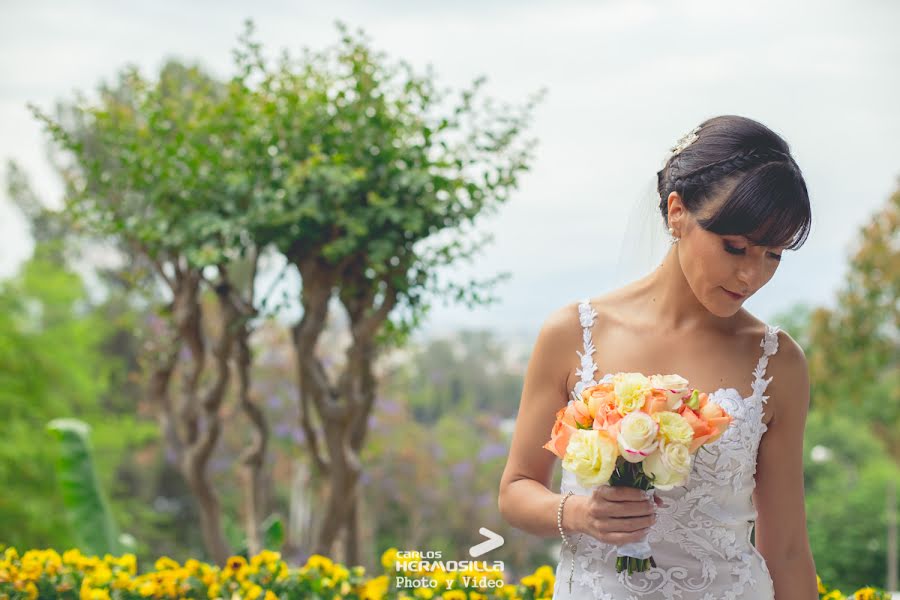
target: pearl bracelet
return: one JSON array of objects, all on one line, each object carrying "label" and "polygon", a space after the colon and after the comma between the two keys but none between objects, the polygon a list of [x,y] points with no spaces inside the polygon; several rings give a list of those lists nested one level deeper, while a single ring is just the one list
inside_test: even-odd
[{"label": "pearl bracelet", "polygon": [[570,490],[564,497],[562,497],[559,503],[557,514],[557,521],[558,529],[562,538],[564,546],[569,546],[572,550],[572,564],[570,572],[570,576],[568,581],[569,585],[569,592],[571,593],[572,584],[574,573],[575,550],[576,550],[578,541],[580,541],[582,534],[579,534],[574,544],[570,542],[566,536],[562,527],[562,513],[565,502],[575,492]]}]

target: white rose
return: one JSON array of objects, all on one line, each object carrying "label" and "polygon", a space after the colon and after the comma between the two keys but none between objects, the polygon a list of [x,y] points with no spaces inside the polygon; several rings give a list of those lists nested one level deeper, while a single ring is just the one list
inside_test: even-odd
[{"label": "white rose", "polygon": [[662,375],[657,374],[649,377],[652,387],[665,390],[668,402],[668,410],[672,411],[676,411],[680,409],[686,396],[690,396],[689,381],[677,374]]},{"label": "white rose", "polygon": [[690,473],[692,464],[692,457],[686,444],[668,443],[663,441],[658,450],[646,458],[643,463],[644,473],[653,478],[653,487],[663,490],[668,490],[685,483]]},{"label": "white rose", "polygon": [[658,443],[657,435],[660,425],[649,415],[639,411],[628,413],[619,423],[619,433],[617,439],[618,448],[621,455],[628,461],[634,463],[642,461],[657,449]]}]

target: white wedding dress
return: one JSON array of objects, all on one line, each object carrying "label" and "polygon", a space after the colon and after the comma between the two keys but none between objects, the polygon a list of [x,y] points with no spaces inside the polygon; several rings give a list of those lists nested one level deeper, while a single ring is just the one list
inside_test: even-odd
[{"label": "white wedding dress", "polygon": [[[573,552],[567,545],[562,548],[556,574],[553,599],[641,600],[774,600],[773,583],[763,557],[751,543],[750,537],[757,515],[751,496],[755,485],[756,459],[760,441],[767,428],[763,420],[763,405],[768,397],[763,394],[771,378],[764,379],[768,359],[778,348],[777,327],[768,325],[761,345],[763,353],[753,374],[752,395],[744,399],[735,388],[721,388],[710,396],[735,418],[733,423],[719,439],[694,455],[692,472],[686,485],[667,491],[656,489],[655,494],[665,502],[657,508],[657,520],[651,527],[648,538],[656,566],[642,573],[616,573],[616,547],[582,533],[574,555],[574,575],[570,592],[569,579],[573,563]],[[583,328],[584,352],[578,352],[581,358],[580,379],[573,391],[577,395],[587,386],[609,380],[611,373],[595,382],[591,329],[597,314],[586,299],[579,304],[580,321]],[[560,492],[589,495],[592,491],[579,486],[571,473],[564,469]]]}]

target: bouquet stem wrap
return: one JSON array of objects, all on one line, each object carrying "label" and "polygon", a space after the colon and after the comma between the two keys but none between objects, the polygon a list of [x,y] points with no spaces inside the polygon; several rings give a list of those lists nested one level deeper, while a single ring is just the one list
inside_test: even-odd
[{"label": "bouquet stem wrap", "polygon": [[[643,572],[656,565],[648,539],[649,533],[640,541],[617,545],[617,554],[616,569],[618,573],[628,569],[629,574],[636,572]],[[628,486],[644,490],[652,502],[656,492],[652,484],[643,471],[642,463],[631,463],[620,458],[615,471],[610,478],[610,485]]]}]

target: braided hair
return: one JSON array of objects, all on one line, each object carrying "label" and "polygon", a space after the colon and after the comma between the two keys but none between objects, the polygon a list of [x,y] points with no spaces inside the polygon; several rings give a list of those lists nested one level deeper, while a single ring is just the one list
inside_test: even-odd
[{"label": "braided hair", "polygon": [[811,209],[806,185],[800,169],[790,152],[788,144],[777,134],[755,120],[733,115],[724,115],[708,119],[699,126],[697,139],[680,152],[671,156],[657,175],[661,214],[668,228],[668,196],[673,191],[679,194],[686,209],[695,216],[713,207],[712,215],[697,219],[698,224],[706,230],[721,235],[745,235],[753,244],[763,246],[782,246],[792,250],[801,247],[807,239],[811,224]]}]

